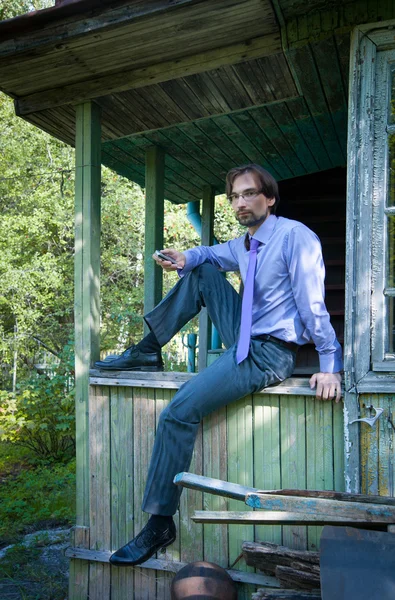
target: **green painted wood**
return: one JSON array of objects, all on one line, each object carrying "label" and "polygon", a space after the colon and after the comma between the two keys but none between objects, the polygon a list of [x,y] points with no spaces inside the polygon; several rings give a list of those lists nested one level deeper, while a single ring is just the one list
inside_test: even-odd
[{"label": "green painted wood", "polygon": [[231,116],[233,122],[245,133],[254,140],[254,144],[260,148],[260,152],[265,156],[265,160],[261,165],[271,172],[273,176],[279,178],[288,177],[292,176],[292,172],[285,158],[278,153],[276,149],[276,141],[272,139],[270,133],[264,128],[260,126],[254,117],[256,114],[256,110],[249,113],[238,113]]},{"label": "green painted wood", "polygon": [[[187,199],[190,195],[196,199],[200,199],[200,189],[205,182],[183,167],[172,155],[165,154],[165,194],[172,192],[176,194],[183,193]],[[153,140],[158,146],[160,142],[159,136],[151,135],[151,140],[142,135],[131,138],[125,138],[117,141],[118,146],[131,157],[140,159],[144,163],[146,149],[152,146]]]},{"label": "green painted wood", "polygon": [[[84,560],[74,559],[70,559],[69,578],[69,596],[70,600],[86,600],[89,596],[89,566]],[[89,528],[80,526],[77,526],[72,529],[70,542],[72,547],[89,550]]]},{"label": "green painted wood", "polygon": [[[174,544],[173,544],[166,549],[165,554],[161,553],[159,557],[169,562],[180,562],[181,558],[180,518],[179,511],[174,515],[174,519],[176,526],[177,534],[177,538]],[[157,598],[161,600],[171,600],[170,591],[171,582],[174,576],[173,573],[168,573],[157,571]],[[174,395],[174,390],[161,390],[157,389],[155,392],[155,414],[156,426],[157,428],[160,415],[162,411],[171,401]]]},{"label": "green painted wood", "polygon": [[[144,526],[148,520],[149,515],[141,510],[141,505],[144,493],[147,474],[155,436],[155,424],[156,420],[155,409],[155,390],[133,388],[133,433],[134,447],[133,452],[134,462],[133,467],[134,489],[134,536],[138,534]],[[149,600],[156,597],[156,571],[147,571],[136,566],[134,577],[134,598],[140,600]]]},{"label": "green painted wood", "polygon": [[[254,429],[253,433],[254,439],[254,487],[264,490],[272,490],[281,488],[281,465],[280,450],[281,446],[280,431],[280,396],[260,396],[254,395]],[[255,539],[278,544],[281,544],[282,538],[281,526],[255,526]]]},{"label": "green painted wood", "polygon": [[394,429],[390,422],[395,423],[395,411],[394,396],[390,394],[375,394],[360,395],[361,417],[369,416],[368,406],[380,407],[385,409],[380,418],[372,428],[368,425],[363,423],[359,424],[360,430],[361,456],[361,487],[363,493],[385,495],[394,497],[395,493],[394,485],[395,463],[393,448],[394,438]]},{"label": "green painted wood", "polygon": [[[201,186],[205,184],[202,180],[194,177],[193,173],[188,174],[187,170],[183,170],[179,162],[172,157],[166,154],[165,157],[165,183],[164,181],[165,194],[182,195],[186,198],[191,197],[198,199]],[[152,134],[150,139],[146,139],[143,135],[132,138],[125,138],[113,142],[112,146],[116,146],[125,153],[125,158],[128,162],[133,161],[137,161],[140,166],[144,165],[146,152],[153,144],[160,145],[160,141],[157,135]]]},{"label": "green painted wood", "polygon": [[89,526],[89,438],[88,410],[89,368],[93,362],[99,358],[99,331],[100,303],[99,280],[100,258],[100,158],[101,151],[100,140],[100,111],[94,104],[88,103],[76,107],[76,155],[75,212],[75,353],[76,357],[75,374],[76,422],[77,498],[76,513],[77,524]]},{"label": "green painted wood", "polygon": [[338,60],[333,60],[336,55],[336,42],[334,37],[331,37],[318,43],[312,43],[311,47],[320,77],[320,81],[324,92],[335,130],[337,134],[345,162],[347,154],[347,100]]},{"label": "green painted wood", "polygon": [[321,86],[319,73],[315,64],[310,46],[304,46],[288,52],[288,57],[298,78],[300,84],[308,107],[313,116],[318,130],[327,150],[333,166],[338,166],[344,164],[344,159],[338,137],[329,113],[328,108],[327,100]]},{"label": "green painted wood", "polygon": [[[307,476],[306,485],[307,489],[313,489],[324,490],[333,488],[333,482],[332,419],[332,403],[326,403],[317,401],[313,399],[306,400],[306,436]],[[308,528],[307,535],[308,545],[308,549],[316,551],[319,547],[319,542],[321,534],[321,530],[314,528]],[[317,435],[319,431],[322,435]]]},{"label": "green painted wood", "polygon": [[[134,503],[133,452],[133,390],[128,388],[117,388],[111,387],[110,394],[111,478],[111,550],[115,551],[134,537],[133,525]],[[134,569],[111,568],[111,600],[124,600],[134,588]]]},{"label": "green painted wood", "polygon": [[[305,417],[305,396],[294,397],[291,402],[282,402],[280,408],[281,454],[281,486],[288,488],[302,489],[306,487],[306,440]],[[283,545],[291,548],[303,550],[307,549],[307,536],[306,527],[301,526],[287,527],[283,528]]]},{"label": "green painted wood", "polygon": [[[252,396],[248,396],[234,403],[230,404],[227,408],[227,433],[228,455],[228,481],[234,482],[238,484],[253,487],[253,447],[252,443],[253,435],[253,407]],[[229,567],[238,558],[242,551],[242,542],[254,540],[254,528],[250,525],[235,525],[229,527]],[[238,595],[239,600],[250,600],[252,589],[248,586],[243,586]],[[229,499],[228,504],[230,510],[243,510],[243,504],[238,501]],[[241,559],[237,564],[238,569],[244,571],[251,571],[251,568],[246,566]],[[244,505],[245,511],[249,509]]]},{"label": "green painted wood", "polygon": [[326,170],[331,168],[332,164],[317,128],[314,120],[303,97],[298,99],[287,101],[287,107],[295,121],[297,129],[309,150],[316,163],[316,168],[312,170]]},{"label": "green painted wood", "polygon": [[[183,492],[180,501],[180,526],[181,562],[193,562],[201,559],[203,555],[203,526],[195,523],[189,518],[194,511],[203,509],[203,494],[199,491],[188,489]],[[201,423],[196,439],[190,468],[193,473],[202,474],[203,470],[203,428]]]},{"label": "green painted wood", "polygon": [[[227,438],[226,415],[226,408],[222,408],[208,416],[203,423],[203,446],[204,450],[203,455],[203,469],[205,476],[225,480],[227,479]],[[228,566],[228,531],[226,525],[220,525],[206,524],[204,528],[204,560],[217,563],[224,568]],[[204,510],[212,510],[217,511],[228,510],[228,503],[226,498],[206,493],[203,496],[203,506]]]},{"label": "green painted wood", "polygon": [[[111,486],[110,482],[111,470],[110,421],[110,396],[109,389],[105,387],[91,387],[89,397],[89,432],[90,470],[90,549],[99,551],[108,549],[111,544],[111,496],[109,492]],[[100,563],[91,563],[89,569],[89,599],[94,600],[99,600],[110,596],[110,565]]]},{"label": "green painted wood", "polygon": [[315,162],[305,142],[295,127],[294,119],[289,111],[286,103],[277,104],[267,108],[268,112],[281,131],[284,137],[287,141],[289,145],[289,149],[285,157],[287,164],[293,171],[296,176],[305,174],[308,172],[314,171],[317,167]]},{"label": "green painted wood", "polygon": [[163,271],[152,258],[154,252],[163,248],[164,203],[164,154],[163,150],[157,147],[152,147],[146,151],[146,176],[145,181],[146,193],[145,216],[145,245],[144,268],[144,314],[149,312],[162,300],[163,280]]},{"label": "green painted wood", "polygon": [[248,135],[245,135],[243,131],[237,126],[229,116],[225,115],[221,115],[216,118],[216,122],[222,130],[227,138],[233,141],[236,146],[238,146],[248,159],[248,162],[255,162],[259,164],[266,164],[266,158],[261,148],[255,146],[253,139],[250,139]]}]

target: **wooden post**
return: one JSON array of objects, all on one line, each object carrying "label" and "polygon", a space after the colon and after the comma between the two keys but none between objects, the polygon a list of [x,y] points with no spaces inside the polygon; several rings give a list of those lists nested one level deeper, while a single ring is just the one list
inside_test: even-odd
[{"label": "wooden post", "polygon": [[[158,147],[154,146],[147,149],[146,156],[146,176],[145,180],[146,192],[145,217],[145,248],[144,271],[144,312],[145,314],[152,310],[162,299],[162,269],[152,260],[152,255],[156,249],[163,249],[164,203],[164,151]],[[144,333],[148,332],[147,325]]]},{"label": "wooden post", "polygon": [[[212,245],[213,241],[214,206],[215,200],[215,195],[214,188],[208,185],[204,187],[203,191],[202,206],[202,222],[201,241],[202,245]],[[211,324],[207,313],[207,309],[203,308],[199,316],[199,351],[198,370],[200,371],[207,367],[207,353],[211,345],[210,341],[211,337]]]},{"label": "wooden post", "polygon": [[77,525],[89,526],[89,444],[88,413],[89,369],[93,362],[99,359],[100,292],[99,284],[100,268],[100,200],[101,154],[100,108],[91,102],[76,106],[76,172],[75,195],[75,331],[76,425],[77,485]]}]

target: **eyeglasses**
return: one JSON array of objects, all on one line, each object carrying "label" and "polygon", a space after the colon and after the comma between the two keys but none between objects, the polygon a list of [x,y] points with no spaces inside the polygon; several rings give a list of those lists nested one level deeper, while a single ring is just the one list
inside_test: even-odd
[{"label": "eyeglasses", "polygon": [[253,201],[256,197],[262,193],[262,190],[248,190],[244,192],[239,194],[233,193],[231,194],[227,197],[228,201],[232,203],[240,198],[242,198],[247,202]]}]

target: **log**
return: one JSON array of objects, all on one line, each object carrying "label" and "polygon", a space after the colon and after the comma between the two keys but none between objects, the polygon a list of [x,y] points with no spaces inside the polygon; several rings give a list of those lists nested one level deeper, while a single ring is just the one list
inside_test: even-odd
[{"label": "log", "polygon": [[310,572],[295,569],[291,567],[281,565],[276,567],[275,574],[279,581],[282,587],[290,589],[315,590],[320,588],[320,575]]},{"label": "log", "polygon": [[313,592],[304,591],[300,590],[276,590],[264,589],[262,588],[257,590],[257,592],[252,595],[252,600],[321,600],[321,593],[317,591]]},{"label": "log", "polygon": [[316,552],[293,550],[283,546],[267,542],[263,543],[247,541],[243,543],[242,548],[243,554],[247,565],[252,566],[262,571],[269,573],[274,574],[277,566],[288,566],[297,569],[311,571],[319,574],[319,553]]}]

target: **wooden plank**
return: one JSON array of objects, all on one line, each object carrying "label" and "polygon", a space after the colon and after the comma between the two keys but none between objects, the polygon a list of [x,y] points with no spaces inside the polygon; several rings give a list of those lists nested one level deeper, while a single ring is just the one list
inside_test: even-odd
[{"label": "wooden plank", "polygon": [[[86,600],[89,596],[89,565],[84,559],[75,558],[70,560],[69,581],[69,597],[73,600]],[[89,528],[81,526],[72,527],[71,538],[71,547],[82,549],[89,552]]]},{"label": "wooden plank", "polygon": [[[125,388],[111,388],[110,392],[111,462],[111,545],[109,549],[115,551],[134,537],[133,524],[134,505],[133,458],[133,393],[131,389]],[[127,597],[134,588],[134,569],[127,569],[111,568],[111,600],[122,600]]]},{"label": "wooden plank", "polygon": [[[273,489],[281,487],[280,433],[280,398],[278,395],[270,396],[261,396],[254,394],[253,398],[254,406],[254,433],[254,485],[261,489]],[[263,527],[256,526],[255,529],[255,539],[264,540],[268,542],[281,543],[282,537],[281,527]]]},{"label": "wooden plank", "polygon": [[[90,482],[90,548],[98,551],[109,550],[111,543],[111,507],[110,482],[111,467],[110,438],[110,396],[108,388],[91,388],[89,399],[89,416]],[[96,564],[90,565],[89,576],[89,598],[93,600],[99,600],[110,596],[110,565]]]},{"label": "wooden plank", "polygon": [[[136,388],[133,392],[133,443],[134,471],[133,475],[134,483],[134,537],[138,534],[145,525],[148,520],[148,515],[141,510],[141,503],[143,498],[148,470],[154,442],[155,432],[155,390],[145,390]],[[134,598],[141,600],[155,598],[156,592],[156,575],[155,571],[146,572],[142,567],[136,567],[134,578]]]},{"label": "wooden plank", "polygon": [[308,520],[311,514],[320,515],[327,517],[338,516],[350,520],[354,519],[370,523],[380,523],[384,522],[391,523],[395,521],[395,506],[358,502],[354,503],[320,498],[304,498],[292,496],[283,496],[267,494],[268,493],[253,492],[246,495],[246,504],[252,508],[259,508],[271,511],[282,511],[295,513],[299,512],[305,515]]},{"label": "wooden plank", "polygon": [[[158,559],[151,559],[159,563],[158,570],[156,573],[156,587],[157,585],[156,597],[161,600],[171,600],[170,593],[171,580],[173,579],[173,571],[162,571],[160,564],[165,563],[172,565],[180,562],[181,558],[180,550],[181,552],[182,542],[180,532],[180,511],[173,516],[175,522],[177,533],[177,540],[165,550],[165,553],[161,552]],[[168,390],[155,390],[155,420],[157,429],[160,415],[163,410],[172,400],[174,393]],[[147,562],[144,566],[146,569]],[[198,528],[202,526],[197,525]]]},{"label": "wooden plank", "polygon": [[75,195],[75,386],[76,412],[76,457],[77,463],[76,486],[76,513],[77,525],[89,526],[89,468],[88,413],[89,367],[94,361],[99,359],[100,297],[99,283],[100,263],[100,110],[91,103],[77,106],[76,117],[76,172]]},{"label": "wooden plank", "polygon": [[19,115],[26,115],[41,110],[74,102],[80,102],[114,93],[145,86],[211,70],[219,66],[234,64],[250,59],[266,56],[280,50],[279,33],[273,33],[244,42],[230,45],[223,48],[196,53],[195,55],[163,62],[155,65],[134,69],[130,69],[117,73],[89,79],[83,82],[60,86],[51,90],[29,94],[18,100],[17,109]]},{"label": "wooden plank", "polygon": [[[231,578],[236,582],[268,586],[275,588],[279,585],[277,580],[273,577],[260,574],[245,572],[234,569],[226,569]],[[105,563],[109,561],[111,553],[88,550],[80,548],[68,548],[65,552],[65,556],[76,559],[88,561],[96,561]],[[164,559],[157,559],[151,558],[145,562],[141,569],[154,570],[159,570],[171,573],[176,573],[188,564],[177,561],[172,561]]]},{"label": "wooden plank", "polygon": [[[253,485],[253,446],[251,442],[253,437],[253,423],[252,396],[248,396],[227,406],[227,431],[228,453],[228,480],[237,481],[240,485],[248,487]],[[229,528],[229,561],[231,565],[241,555],[243,541],[254,541],[254,528],[242,522],[237,525]],[[239,600],[246,600],[250,598],[253,590],[246,587],[239,591]],[[228,504],[230,510],[241,509],[241,504],[234,499],[229,499]],[[250,567],[238,562],[238,569],[245,571],[251,571]]]},{"label": "wooden plank", "polygon": [[313,160],[309,149],[299,134],[294,120],[285,103],[270,106],[266,109],[286,140],[288,145],[288,150],[284,158],[289,166],[292,170],[295,176],[303,175],[307,172],[316,171],[316,165],[314,160]]},{"label": "wooden plank", "polygon": [[265,160],[260,163],[263,167],[270,171],[273,176],[281,179],[292,176],[292,172],[289,167],[287,159],[278,153],[276,147],[276,141],[271,137],[270,132],[263,129],[257,122],[255,110],[250,112],[238,113],[231,116],[232,121],[241,129],[247,133],[250,139],[254,141],[254,144],[259,146],[261,154],[265,156]]},{"label": "wooden plank", "polygon": [[325,525],[360,526],[364,528],[371,528],[377,530],[383,530],[390,521],[383,517],[374,523],[361,519],[349,519],[338,516],[328,516],[312,513],[307,516],[302,513],[296,513],[281,511],[253,511],[249,512],[243,511],[196,511],[191,518],[198,523],[222,523],[243,525],[281,525],[294,526],[303,524],[303,526],[312,525]]},{"label": "wooden plank", "polygon": [[[187,44],[190,54],[228,45],[230,39],[237,43],[244,42],[248,30],[248,39],[267,34],[278,33],[278,28],[274,21],[270,5],[264,6],[256,0],[241,3],[236,0],[228,0],[225,8],[222,0],[208,0],[197,6],[192,6],[176,14],[166,13],[160,16],[160,20],[152,18],[132,20],[97,37],[86,32],[78,38],[52,48],[29,52],[22,56],[0,58],[3,75],[7,76],[7,81],[20,81],[26,89],[35,89],[23,82],[24,75],[28,84],[33,81],[32,72],[38,74],[40,89],[45,89],[44,81],[49,89],[57,65],[60,69],[59,78],[60,83],[77,81],[83,73],[83,67],[90,73],[106,73],[137,66],[157,63],[161,60],[179,59],[183,49]],[[177,26],[180,18],[183,18],[183,28]],[[48,73],[42,70],[43,64],[48,64]],[[257,9],[261,18],[257,20]]]},{"label": "wooden plank", "polygon": [[358,502],[389,505],[391,506],[395,506],[395,499],[390,496],[383,496],[360,494],[355,494],[351,493],[326,490],[306,490],[284,489],[279,490],[259,490],[260,493],[284,496],[295,496],[305,498],[320,498],[332,500],[339,500],[353,503]]},{"label": "wooden plank", "polygon": [[335,129],[332,122],[325,96],[322,90],[318,73],[311,50],[310,46],[306,46],[287,52],[288,59],[292,64],[292,66],[302,87],[305,99],[330,158],[333,166],[337,166],[344,163],[344,159]]},{"label": "wooden plank", "polygon": [[335,38],[332,36],[317,43],[312,43],[311,46],[321,83],[328,107],[344,158],[344,162],[346,162],[347,150],[347,101],[341,73],[341,69],[338,58]]},{"label": "wooden plank", "polygon": [[312,155],[317,164],[318,168],[317,170],[326,170],[331,168],[332,164],[330,160],[325,146],[323,143],[315,122],[305,102],[304,98],[288,100],[286,104],[295,121],[297,127],[306,144],[309,148]]},{"label": "wooden plank", "polygon": [[194,473],[183,472],[175,476],[174,481],[175,485],[179,485],[186,488],[198,490],[208,493],[225,497],[244,502],[245,501],[245,497],[249,492],[258,491],[258,490],[252,487],[233,483],[204,476],[194,474]]},{"label": "wooden plank", "polygon": [[[154,252],[163,248],[164,203],[164,153],[162,149],[155,146],[147,150],[146,157],[146,175],[145,179],[146,183],[145,206],[145,243],[144,266],[144,313],[146,314],[152,310],[162,299],[163,283],[163,271],[152,258]],[[148,328],[145,324],[145,333],[148,333]]]},{"label": "wooden plank", "polygon": [[[203,559],[203,526],[195,523],[189,518],[194,511],[203,509],[203,497],[201,491],[189,489],[183,492],[180,501],[180,532],[179,530],[181,551],[180,556],[180,560],[188,563]],[[198,474],[202,473],[203,467],[203,432],[201,423],[196,439],[191,464],[191,469]]]},{"label": "wooden plank", "polygon": [[[301,489],[306,488],[306,456],[305,405],[306,399],[302,396],[298,396],[289,401],[281,400],[280,407],[281,439],[281,486]],[[291,548],[303,550],[307,549],[307,532],[305,527],[284,527],[282,544]]]},{"label": "wooden plank", "polygon": [[[116,8],[112,7],[110,12],[106,6],[98,6],[98,11],[91,12],[89,17],[84,13],[81,17],[74,6],[71,15],[69,10],[58,10],[58,19],[51,20],[40,27],[30,31],[28,36],[14,34],[11,39],[4,38],[0,46],[0,57],[21,53],[30,52],[38,47],[42,50],[49,45],[55,44],[60,42],[64,43],[66,38],[71,38],[87,34],[88,32],[102,33],[131,20],[154,15],[158,17],[161,13],[183,6],[191,5],[200,0],[174,0],[171,6],[164,5],[162,0],[153,0],[148,4],[144,2],[137,2],[129,3],[127,7],[123,6]],[[38,22],[40,16],[43,17],[43,12],[41,16],[37,14],[32,17]]]},{"label": "wooden plank", "polygon": [[[226,415],[226,408],[224,407],[215,411],[205,418],[203,422],[203,462],[204,460],[203,470],[206,477],[221,479],[226,479],[227,475],[227,438]],[[225,568],[228,564],[228,533],[226,525],[206,524],[204,528],[204,560],[218,564]],[[208,493],[203,493],[204,510],[228,510],[228,505],[226,498]]]},{"label": "wooden plank", "polygon": [[[306,402],[306,458],[307,462],[306,471],[306,487],[309,489],[332,489],[334,485],[333,476],[333,437],[335,433],[333,429],[332,416],[332,410],[333,404],[309,398]],[[321,534],[321,530],[316,528],[309,528],[307,532],[308,548],[311,550],[318,550]]]},{"label": "wooden plank", "polygon": [[251,139],[246,135],[244,133],[233,120],[233,119],[226,115],[221,115],[216,117],[216,123],[222,130],[227,137],[234,142],[235,145],[238,146],[248,159],[249,161],[261,164],[267,164],[267,160],[261,148],[256,147]]},{"label": "wooden plank", "polygon": [[[163,372],[155,373],[119,371],[113,372],[96,369],[91,369],[91,374],[90,383],[94,385],[130,386],[172,389],[178,389],[182,383],[195,375],[191,373]],[[291,396],[295,395],[312,396],[316,396],[316,390],[311,389],[307,378],[299,377],[289,378],[278,385],[265,388],[255,394],[269,394]]]}]

